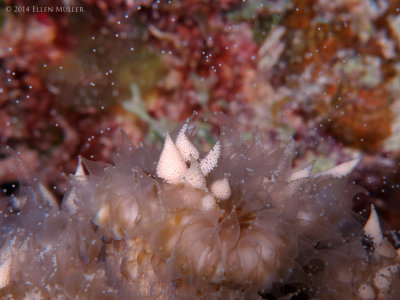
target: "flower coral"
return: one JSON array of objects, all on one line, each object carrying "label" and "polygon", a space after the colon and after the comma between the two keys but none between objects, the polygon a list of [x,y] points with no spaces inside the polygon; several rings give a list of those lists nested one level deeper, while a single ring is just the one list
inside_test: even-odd
[{"label": "flower coral", "polygon": [[[219,139],[208,153],[203,153],[190,141],[196,127],[188,121],[176,135],[167,133],[163,149],[159,152],[148,146],[133,147],[126,137],[113,165],[97,163],[82,159],[75,174],[71,179],[72,188],[66,196],[60,209],[49,200],[44,189],[37,188],[36,198],[30,197],[19,206],[21,216],[9,215],[3,223],[3,230],[11,230],[11,236],[3,234],[0,274],[2,295],[17,295],[21,290],[47,297],[98,297],[132,299],[146,297],[157,299],[253,299],[264,298],[284,299],[296,295],[312,298],[321,298],[388,299],[397,296],[398,256],[394,248],[383,235],[376,212],[372,206],[370,217],[364,228],[351,211],[351,199],[358,190],[347,182],[347,176],[357,164],[358,158],[317,174],[312,174],[312,163],[293,172],[292,161],[296,152],[293,143],[268,151],[257,132],[250,141],[243,141],[231,126],[222,126]],[[38,268],[44,272],[43,279],[37,281],[33,272]]]},{"label": "flower coral", "polygon": [[[208,191],[206,187],[206,176],[217,166],[220,155],[221,148],[218,141],[207,155],[198,163],[199,156],[199,152],[193,144],[189,140],[185,134],[187,127],[186,123],[180,131],[175,145],[168,134],[157,166],[157,176],[165,180],[169,183],[176,184],[183,183],[197,189]],[[215,181],[212,185],[211,190],[211,194],[208,193],[202,198],[203,208],[207,209],[211,209],[215,207],[215,202],[214,197],[221,199],[230,197],[230,188],[227,178]],[[190,162],[190,167],[186,167],[186,162]]]},{"label": "flower coral", "polygon": [[[277,257],[277,253],[285,254],[292,251],[293,246],[288,238],[284,236],[283,228],[288,227],[270,210],[265,210],[264,202],[258,207],[245,202],[232,200],[228,201],[231,196],[231,188],[226,177],[212,181],[209,190],[206,186],[206,177],[212,170],[218,166],[218,161],[221,155],[221,146],[219,142],[198,162],[199,152],[188,139],[185,135],[187,124],[179,132],[175,146],[168,135],[157,166],[157,176],[174,185],[175,192],[183,198],[200,199],[200,210],[196,209],[197,205],[191,202],[184,203],[177,212],[181,217],[181,222],[174,222],[173,229],[179,235],[173,235],[169,238],[160,239],[159,247],[165,249],[172,254],[167,263],[173,275],[187,277],[192,280],[207,279],[215,283],[222,283],[250,285],[264,287],[270,284],[271,280],[281,265],[281,260]],[[186,168],[185,161],[190,161],[190,167]],[[176,218],[175,214],[166,218]],[[179,184],[183,185],[183,190],[180,190]]]}]

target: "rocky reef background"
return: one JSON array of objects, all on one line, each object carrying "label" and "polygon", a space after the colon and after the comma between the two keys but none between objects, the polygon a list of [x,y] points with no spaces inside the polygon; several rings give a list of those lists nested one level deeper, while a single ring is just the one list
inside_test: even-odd
[{"label": "rocky reef background", "polygon": [[[360,155],[361,159],[350,178],[369,192],[353,198],[353,211],[367,215],[371,202],[386,222],[387,235],[398,248],[400,242],[396,230],[400,228],[400,179],[399,170],[400,148],[400,4],[395,0],[243,1],[228,0],[214,1],[102,1],[83,0],[79,1],[36,1],[37,12],[33,12],[31,1],[7,1],[0,3],[0,145],[3,149],[0,158],[0,182],[2,189],[2,207],[10,207],[9,196],[19,190],[21,177],[28,175],[42,183],[59,203],[69,186],[63,174],[71,174],[76,167],[79,155],[96,161],[111,162],[121,142],[120,127],[124,130],[135,145],[145,141],[161,149],[164,131],[173,129],[195,111],[207,117],[213,112],[221,112],[241,120],[245,137],[256,125],[265,137],[265,143],[272,147],[293,137],[297,151],[293,164],[294,168],[316,159],[316,173]],[[219,119],[210,118],[210,122],[200,126],[197,144],[207,149],[214,141]],[[84,12],[45,12],[43,8],[81,6]],[[11,148],[20,154],[27,169],[15,168],[14,154],[6,148]],[[13,11],[15,7],[31,7],[31,11]]]}]

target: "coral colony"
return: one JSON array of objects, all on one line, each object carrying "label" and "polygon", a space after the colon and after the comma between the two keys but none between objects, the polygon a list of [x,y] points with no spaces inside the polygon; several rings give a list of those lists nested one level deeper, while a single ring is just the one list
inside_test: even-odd
[{"label": "coral colony", "polygon": [[358,158],[317,174],[312,174],[312,164],[298,170],[292,170],[292,161],[295,155],[294,143],[273,149],[266,149],[258,132],[250,141],[243,141],[231,126],[221,126],[219,139],[207,153],[202,153],[191,141],[197,127],[192,121],[184,124],[177,134],[167,134],[161,153],[146,145],[135,147],[125,138],[113,165],[80,159],[75,175],[70,177],[71,187],[60,207],[47,191],[33,180],[26,179],[19,194],[12,196],[10,207],[2,210],[2,229],[0,278],[1,298],[9,299],[399,299],[399,257],[394,247],[383,235],[377,213],[372,205],[369,220],[363,226],[363,221],[351,211],[351,199],[360,189],[347,182],[347,176],[358,163]]}]

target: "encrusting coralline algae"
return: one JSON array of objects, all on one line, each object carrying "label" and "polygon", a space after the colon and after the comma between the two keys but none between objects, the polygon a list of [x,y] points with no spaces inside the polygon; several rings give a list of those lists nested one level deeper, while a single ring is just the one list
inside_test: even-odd
[{"label": "encrusting coralline algae", "polygon": [[395,249],[383,235],[375,209],[371,206],[371,215],[363,230],[361,221],[351,210],[352,197],[361,190],[347,181],[347,176],[358,163],[357,159],[342,164],[318,174],[312,174],[312,164],[298,170],[292,170],[292,161],[295,155],[294,142],[271,150],[266,148],[259,133],[255,133],[250,141],[243,141],[225,116],[219,116],[221,125],[219,138],[208,153],[203,153],[191,142],[196,130],[196,123],[188,120],[175,135],[166,135],[164,147],[161,153],[146,145],[136,147],[129,143],[126,137],[113,165],[81,159],[76,172],[71,178],[71,187],[60,208],[45,189],[35,182],[23,182],[27,187],[12,199],[10,208],[3,207],[0,267],[0,296],[6,299],[255,299],[395,299],[399,294],[399,257]]}]

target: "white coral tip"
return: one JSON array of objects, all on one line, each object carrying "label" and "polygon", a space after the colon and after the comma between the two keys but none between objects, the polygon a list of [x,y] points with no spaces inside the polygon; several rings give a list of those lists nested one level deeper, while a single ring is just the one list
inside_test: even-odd
[{"label": "white coral tip", "polygon": [[201,199],[202,209],[205,210],[211,210],[216,208],[216,202],[213,196],[209,194],[207,194]]},{"label": "white coral tip", "polygon": [[228,179],[227,178],[223,178],[212,183],[211,186],[211,191],[214,196],[218,199],[221,200],[225,200],[231,197],[231,190]]},{"label": "white coral tip", "polygon": [[185,134],[185,133],[187,129],[187,124],[184,124],[178,135],[176,142],[176,146],[178,149],[182,157],[186,162],[190,161],[190,160],[192,156],[195,160],[199,159],[199,152],[196,147],[192,144]]},{"label": "white coral tip", "polygon": [[313,167],[314,163],[314,161],[303,168],[296,171],[291,174],[288,181],[295,181],[295,180],[309,177],[311,175],[311,171]]},{"label": "white coral tip", "polygon": [[[67,196],[63,199],[62,204],[63,209],[66,209],[70,214],[74,214],[78,211],[78,207],[75,203],[75,200],[77,200],[77,195],[75,187],[71,189],[71,190]],[[81,157],[79,156],[78,164],[74,176],[75,174],[75,180],[79,180],[81,182],[80,183],[84,184],[88,183],[88,180],[85,173],[83,166]]]},{"label": "white coral tip", "polygon": [[346,162],[334,167],[320,173],[315,176],[324,176],[328,175],[339,178],[342,177],[349,175],[359,162],[361,158],[357,158],[350,161]]},{"label": "white coral tip", "polygon": [[77,176],[84,176],[87,174],[85,174],[83,166],[81,157],[79,156],[78,160],[78,164],[74,175]]},{"label": "white coral tip", "polygon": [[8,245],[2,247],[0,255],[0,289],[4,288],[5,287],[9,284],[10,280],[11,273],[12,257],[12,251]]},{"label": "white coral tip", "polygon": [[158,177],[165,179],[168,183],[177,184],[181,175],[187,170],[186,164],[174,143],[169,135],[167,135],[161,155],[157,165],[156,173]]},{"label": "white coral tip", "polygon": [[202,171],[205,176],[207,175],[217,166],[220,155],[221,150],[221,146],[219,141],[217,141],[217,142],[214,146],[209,152],[200,162],[200,167]]},{"label": "white coral tip", "polygon": [[200,189],[205,189],[206,187],[206,180],[201,170],[198,162],[193,158],[192,157],[190,169],[188,169],[181,175],[180,180],[185,183],[190,185],[195,188]]},{"label": "white coral tip", "polygon": [[59,209],[59,205],[57,200],[55,197],[43,184],[39,183],[39,190],[43,199],[44,200],[46,204],[48,204],[51,209],[55,209],[57,210]]},{"label": "white coral tip", "polygon": [[366,235],[372,238],[375,248],[376,248],[382,244],[383,240],[383,235],[381,229],[378,215],[373,204],[371,204],[371,212],[368,220],[364,227],[364,231]]}]

